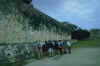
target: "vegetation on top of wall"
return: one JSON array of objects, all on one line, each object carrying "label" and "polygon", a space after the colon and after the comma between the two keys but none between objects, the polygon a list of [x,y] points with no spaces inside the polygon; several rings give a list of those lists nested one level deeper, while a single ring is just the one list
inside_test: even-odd
[{"label": "vegetation on top of wall", "polygon": [[0,43],[16,43],[29,42],[33,42],[35,40],[57,40],[64,39],[68,40],[66,39],[71,39],[71,36],[67,34],[69,33],[67,32],[70,32],[68,28],[58,21],[47,15],[46,15],[35,8],[34,7],[31,3],[31,0],[0,0],[0,37],[1,35],[0,39]]}]

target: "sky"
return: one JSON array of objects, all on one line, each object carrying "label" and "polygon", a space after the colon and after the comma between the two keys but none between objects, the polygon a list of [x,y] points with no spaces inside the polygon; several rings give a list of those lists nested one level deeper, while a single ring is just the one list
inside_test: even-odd
[{"label": "sky", "polygon": [[83,29],[87,29],[89,30],[95,28],[100,29],[100,0],[33,0],[32,3],[34,6],[34,7],[38,9],[42,12],[48,15],[61,22],[62,22],[66,21],[76,25],[82,28]]}]

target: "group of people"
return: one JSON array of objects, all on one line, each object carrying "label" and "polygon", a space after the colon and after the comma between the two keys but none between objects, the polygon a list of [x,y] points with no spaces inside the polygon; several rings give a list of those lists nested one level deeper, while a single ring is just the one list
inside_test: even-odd
[{"label": "group of people", "polygon": [[69,40],[54,40],[42,41],[38,40],[37,42],[36,40],[36,45],[39,51],[38,52],[39,57],[43,56],[44,55],[52,57],[52,56],[66,54],[67,53],[71,54],[71,41]]}]

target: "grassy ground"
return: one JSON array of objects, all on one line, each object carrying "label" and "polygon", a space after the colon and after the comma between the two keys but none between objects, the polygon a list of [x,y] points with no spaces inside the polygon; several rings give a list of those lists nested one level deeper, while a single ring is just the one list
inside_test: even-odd
[{"label": "grassy ground", "polygon": [[86,47],[100,47],[100,39],[97,39],[93,40],[86,40],[78,41],[78,42],[73,44],[72,46],[73,48]]}]

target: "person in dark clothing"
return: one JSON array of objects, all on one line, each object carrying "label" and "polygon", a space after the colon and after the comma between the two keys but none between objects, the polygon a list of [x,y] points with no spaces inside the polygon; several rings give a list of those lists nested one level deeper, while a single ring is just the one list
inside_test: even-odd
[{"label": "person in dark clothing", "polygon": [[46,40],[45,43],[42,48],[44,55],[46,55],[47,57],[48,53],[48,49],[47,42]]},{"label": "person in dark clothing", "polygon": [[48,41],[47,43],[48,51],[49,56],[53,56],[53,46],[52,41]]},{"label": "person in dark clothing", "polygon": [[64,41],[60,40],[58,42],[59,53],[60,52],[59,54],[63,54],[63,42]]}]

